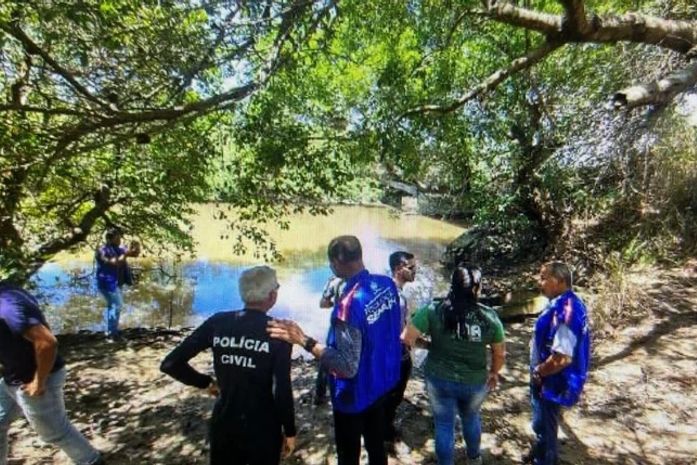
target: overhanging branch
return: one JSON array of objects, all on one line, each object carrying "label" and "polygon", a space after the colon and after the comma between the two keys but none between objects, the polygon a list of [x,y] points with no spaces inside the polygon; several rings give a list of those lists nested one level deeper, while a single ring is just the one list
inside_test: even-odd
[{"label": "overhanging branch", "polygon": [[436,113],[443,114],[455,111],[471,100],[495,88],[506,79],[517,72],[532,66],[544,58],[563,45],[563,43],[557,42],[546,42],[545,44],[522,57],[513,60],[508,67],[496,71],[461,97],[449,104],[445,105],[425,105],[408,110],[401,115],[399,119],[417,114],[430,113]]},{"label": "overhanging branch", "polygon": [[697,84],[697,62],[694,62],[685,68],[670,74],[658,80],[646,84],[642,84],[629,87],[618,92],[613,96],[612,100],[616,108],[627,108],[629,109],[652,104],[661,104],[669,102],[678,94],[690,89]]},{"label": "overhanging branch", "polygon": [[88,100],[104,108],[108,108],[108,106],[89,92],[86,87],[77,81],[71,72],[66,69],[55,60],[44,50],[29,37],[18,25],[14,24],[0,23],[0,28],[8,34],[16,39],[21,43],[27,54],[32,55],[38,55],[59,75],[70,85],[77,94],[81,95]]},{"label": "overhanging branch", "polygon": [[[563,42],[605,43],[628,42],[654,45],[673,50],[682,54],[687,53],[692,47],[697,46],[697,21],[672,20],[636,13],[601,16],[593,15],[590,19],[586,18],[583,2],[579,0],[560,0],[565,6],[567,19],[561,15],[555,15],[518,7],[506,2],[497,2],[486,6],[486,13],[492,20],[544,34]],[[575,20],[577,26],[582,21],[586,22],[584,27],[567,27],[570,20]]]}]

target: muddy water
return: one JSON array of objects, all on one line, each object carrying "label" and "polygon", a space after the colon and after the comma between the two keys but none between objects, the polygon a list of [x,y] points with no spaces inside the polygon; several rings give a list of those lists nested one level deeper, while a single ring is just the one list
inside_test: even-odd
[{"label": "muddy water", "polygon": [[[284,259],[270,264],[277,269],[280,286],[278,303],[270,315],[297,319],[313,336],[322,337],[328,325],[329,311],[318,307],[321,290],[331,274],[326,262],[326,247],[331,238],[343,234],[355,234],[363,244],[366,267],[373,272],[388,274],[388,255],[397,250],[408,250],[416,255],[420,265],[416,282],[408,286],[406,291],[413,308],[428,301],[434,295],[442,295],[447,287],[438,263],[441,254],[447,244],[463,232],[463,227],[417,215],[405,215],[386,208],[353,206],[339,206],[328,216],[298,214],[289,218],[288,230],[273,224],[266,229]],[[233,254],[234,238],[225,221],[219,219],[222,208],[211,205],[202,205],[193,219],[193,235],[197,243],[195,257],[175,264],[171,257],[144,257],[129,261],[139,275],[136,284],[125,290],[122,326],[193,326],[215,312],[240,308],[242,304],[238,296],[237,279],[245,268],[264,261],[254,257],[261,251],[250,248],[245,255]],[[52,326],[58,332],[71,332],[82,329],[102,330],[103,301],[96,288],[91,251],[61,256],[41,269],[37,277],[38,291],[46,303],[47,315]]]}]

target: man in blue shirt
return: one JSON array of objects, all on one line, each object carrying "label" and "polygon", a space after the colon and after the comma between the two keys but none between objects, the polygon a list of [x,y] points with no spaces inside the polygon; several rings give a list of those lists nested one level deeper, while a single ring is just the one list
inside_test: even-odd
[{"label": "man in blue shirt", "polygon": [[384,399],[398,382],[400,374],[401,346],[400,341],[400,312],[399,297],[393,280],[386,276],[370,274],[363,265],[361,244],[355,236],[341,236],[332,240],[328,247],[328,256],[332,272],[338,277],[346,280],[345,287],[333,308],[329,333],[326,347],[307,336],[297,324],[287,320],[270,322],[268,330],[271,336],[299,345],[316,357],[329,372],[338,460],[338,465],[359,465],[361,436],[363,436],[370,465],[387,465],[384,443]]},{"label": "man in blue shirt", "polygon": [[50,330],[35,298],[21,288],[5,283],[0,283],[0,363],[4,368],[0,386],[0,465],[7,464],[8,448],[8,432],[11,422],[21,413],[44,441],[58,446],[78,465],[103,464],[99,453],[69,421],[65,412],[63,389],[66,375],[63,360],[57,352],[57,342]]},{"label": "man in blue shirt", "polygon": [[140,245],[136,241],[128,249],[121,246],[121,231],[115,228],[111,228],[105,233],[106,244],[97,250],[95,256],[97,264],[97,283],[99,291],[104,296],[107,306],[105,312],[106,335],[109,340],[113,340],[119,337],[119,326],[120,314],[123,303],[121,288],[124,284],[132,284],[132,276],[126,260],[129,256],[138,256],[140,252]]},{"label": "man in blue shirt", "polygon": [[539,284],[541,291],[551,302],[536,320],[533,337],[530,344],[531,354],[530,366],[531,387],[532,425],[537,439],[527,460],[535,465],[556,465],[558,458],[558,443],[557,438],[560,407],[569,407],[575,404],[580,397],[586,380],[590,359],[590,338],[585,305],[573,291],[571,272],[566,264],[559,262],[549,262],[542,266],[540,273]]}]

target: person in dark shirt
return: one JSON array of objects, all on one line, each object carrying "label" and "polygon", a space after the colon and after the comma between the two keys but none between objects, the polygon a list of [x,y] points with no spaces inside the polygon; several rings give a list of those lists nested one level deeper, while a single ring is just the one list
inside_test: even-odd
[{"label": "person in dark shirt", "polygon": [[103,464],[100,454],[68,420],[64,404],[63,387],[66,375],[63,360],[57,352],[57,341],[50,330],[35,298],[19,287],[6,283],[0,283],[0,363],[4,368],[0,386],[0,465],[6,465],[8,456],[8,433],[11,422],[21,413],[44,441],[55,445],[63,450],[73,462],[79,465]]},{"label": "person in dark shirt", "polygon": [[[205,389],[217,396],[210,424],[210,465],[278,465],[281,456],[289,456],[294,450],[296,433],[293,396],[290,377],[290,359],[292,346],[285,342],[271,339],[266,331],[268,321],[273,319],[266,314],[275,305],[279,286],[274,269],[266,266],[257,266],[244,271],[239,280],[240,293],[245,305],[243,310],[217,313],[202,324],[165,358],[160,370],[185,384]],[[212,348],[216,380],[209,375],[200,373],[189,365],[189,360],[207,348]]]},{"label": "person in dark shirt", "polygon": [[123,303],[123,298],[121,289],[124,284],[131,285],[133,280],[127,261],[127,257],[137,257],[140,253],[140,244],[135,241],[127,248],[121,246],[122,237],[120,229],[111,228],[105,233],[106,244],[96,250],[95,258],[97,265],[97,287],[107,303],[104,316],[105,324],[105,333],[108,339],[112,341],[119,338],[119,326],[120,314]]},{"label": "person in dark shirt", "polygon": [[399,380],[401,355],[399,298],[395,284],[389,277],[369,273],[363,265],[361,242],[354,236],[339,236],[331,241],[328,247],[328,256],[332,273],[346,281],[344,289],[334,304],[326,347],[307,335],[297,323],[289,320],[270,321],[268,331],[272,336],[301,346],[317,358],[330,373],[330,386],[338,461],[338,465],[359,465],[362,435],[370,465],[388,465],[384,444],[384,404],[386,395],[392,390]]}]

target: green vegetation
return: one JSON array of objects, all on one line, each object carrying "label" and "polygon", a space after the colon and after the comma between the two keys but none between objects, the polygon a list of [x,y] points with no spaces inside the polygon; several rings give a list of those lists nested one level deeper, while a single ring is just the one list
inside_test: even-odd
[{"label": "green vegetation", "polygon": [[[227,203],[239,213],[231,227],[234,236],[266,244],[263,225],[282,222],[285,214],[302,208],[321,214],[331,201],[372,197],[391,180],[407,183],[432,199],[444,215],[463,216],[507,238],[509,250],[523,242],[594,267],[624,266],[694,252],[695,224],[696,127],[683,114],[697,74],[697,11],[689,1],[534,0],[521,7],[502,1],[307,1],[217,2],[123,0],[70,2],[6,1],[0,8],[2,55],[0,122],[0,270],[25,277],[57,252],[84,243],[112,223],[138,233],[151,246],[191,247],[186,218],[192,203],[213,199]],[[662,78],[671,78],[672,86],[653,85]],[[645,21],[651,15],[667,21]]]}]

